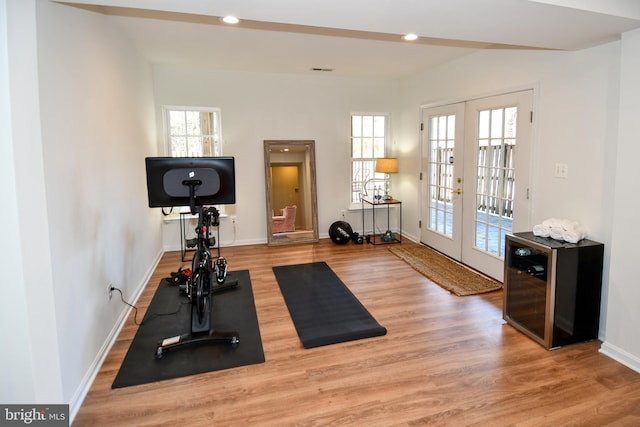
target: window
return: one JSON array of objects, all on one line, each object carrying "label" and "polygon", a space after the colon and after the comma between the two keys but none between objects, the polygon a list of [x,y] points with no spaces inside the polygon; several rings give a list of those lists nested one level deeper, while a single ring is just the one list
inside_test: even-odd
[{"label": "window", "polygon": [[[167,148],[167,155],[171,157],[199,157],[222,156],[220,124],[220,110],[213,108],[171,107],[164,106],[164,110]],[[222,214],[224,213],[224,206],[220,205],[217,210]]]},{"label": "window", "polygon": [[375,173],[375,163],[377,158],[382,158],[387,156],[389,141],[389,116],[385,114],[351,114],[351,204],[360,203],[362,194],[372,196],[374,187],[384,187],[384,173]]},{"label": "window", "polygon": [[165,114],[168,149],[168,157],[187,157],[220,156],[222,153],[220,141],[220,113],[218,109],[177,107],[164,107]]}]

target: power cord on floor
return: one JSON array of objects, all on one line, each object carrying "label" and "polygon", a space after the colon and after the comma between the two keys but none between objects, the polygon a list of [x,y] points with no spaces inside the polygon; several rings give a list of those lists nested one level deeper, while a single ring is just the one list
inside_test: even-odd
[{"label": "power cord on floor", "polygon": [[150,315],[145,319],[142,322],[138,323],[137,319],[138,309],[137,307],[124,300],[122,291],[118,288],[111,286],[110,291],[116,291],[120,294],[120,298],[123,303],[130,307],[134,310],[134,324],[139,326],[152,319],[155,317],[173,315],[178,313],[183,305],[189,303],[189,301],[179,303],[175,311],[167,313],[154,313]]},{"label": "power cord on floor", "polygon": [[139,326],[142,323],[138,323],[137,320],[138,308],[126,301],[124,299],[122,291],[118,288],[111,286],[110,290],[112,291],[116,291],[120,294],[120,298],[123,303],[134,309],[134,323]]}]

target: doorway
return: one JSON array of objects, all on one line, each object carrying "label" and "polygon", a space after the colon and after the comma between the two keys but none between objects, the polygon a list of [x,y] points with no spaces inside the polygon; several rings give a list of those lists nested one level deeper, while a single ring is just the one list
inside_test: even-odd
[{"label": "doorway", "polygon": [[[272,207],[275,215],[279,214],[280,210],[288,206],[295,206],[300,209],[300,212],[304,212],[305,210],[300,198],[301,164],[273,164],[271,168],[272,185],[271,189]],[[295,222],[296,229],[302,228],[302,221],[303,215],[296,215]]]},{"label": "doorway", "polygon": [[504,244],[506,233],[529,230],[529,182],[532,123],[532,89],[459,103],[422,109],[423,122],[421,164],[422,171],[420,241],[460,262],[501,281],[504,273]]}]

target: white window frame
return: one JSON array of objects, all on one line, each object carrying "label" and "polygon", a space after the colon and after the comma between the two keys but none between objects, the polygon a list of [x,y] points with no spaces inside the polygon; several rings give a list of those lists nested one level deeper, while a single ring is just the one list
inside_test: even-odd
[{"label": "white window frame", "polygon": [[[361,209],[361,198],[364,193],[373,197],[372,190],[373,186],[384,186],[385,174],[375,172],[375,160],[378,158],[390,157],[391,145],[391,118],[390,113],[370,112],[352,112],[350,115],[350,136],[349,140],[350,162],[350,199],[349,203],[350,209]],[[373,142],[369,153],[354,153],[355,147],[354,146],[356,138],[365,138],[369,135],[362,135],[362,132],[354,132],[354,117],[365,117],[384,118],[384,131],[383,136],[370,134],[370,137],[380,138],[384,138],[383,144],[383,152],[375,153]],[[366,156],[363,154],[371,154],[371,156]]]}]

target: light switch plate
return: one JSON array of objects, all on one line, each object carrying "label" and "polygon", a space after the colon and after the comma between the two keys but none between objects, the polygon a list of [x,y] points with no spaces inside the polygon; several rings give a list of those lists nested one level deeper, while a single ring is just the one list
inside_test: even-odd
[{"label": "light switch plate", "polygon": [[568,178],[568,165],[563,163],[556,163],[555,166],[555,177],[560,178],[564,178],[564,179]]}]

